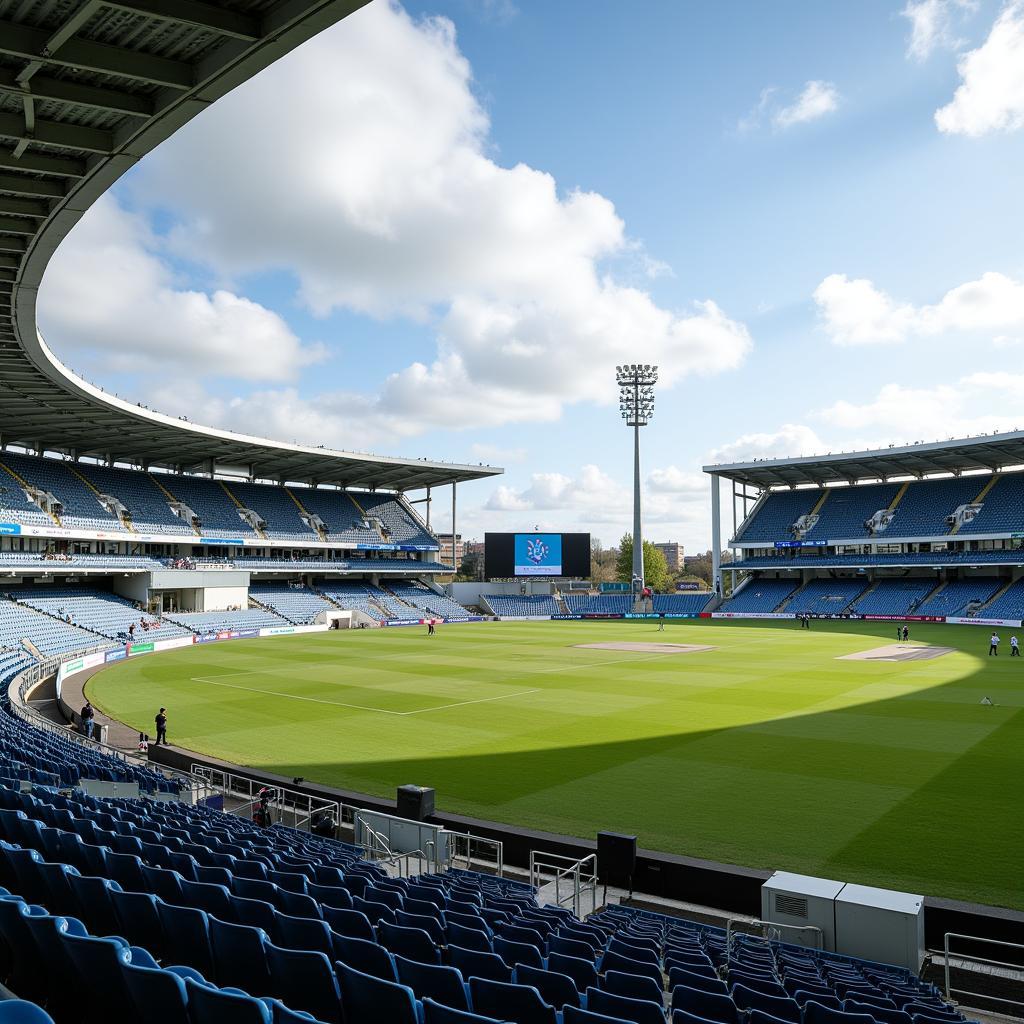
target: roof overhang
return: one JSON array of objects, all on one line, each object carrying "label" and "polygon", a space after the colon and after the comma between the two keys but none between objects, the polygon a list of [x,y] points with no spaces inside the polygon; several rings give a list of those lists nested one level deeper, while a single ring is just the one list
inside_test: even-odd
[{"label": "roof overhang", "polygon": [[135,163],[213,102],[297,46],[366,4],[369,0],[238,0],[229,4],[181,0],[172,4],[141,0],[82,0],[77,4],[23,4],[16,0],[0,0],[0,441],[33,449],[188,471],[240,470],[256,478],[406,490],[500,475],[499,468],[386,457],[278,442],[195,425],[121,400],[84,381],[55,357],[38,333],[36,318],[37,292],[51,254],[86,210]]},{"label": "roof overhang", "polygon": [[767,459],[705,466],[703,472],[761,489],[861,482],[976,472],[993,472],[1024,465],[1024,430],[976,437],[852,452],[844,452],[788,459]]}]

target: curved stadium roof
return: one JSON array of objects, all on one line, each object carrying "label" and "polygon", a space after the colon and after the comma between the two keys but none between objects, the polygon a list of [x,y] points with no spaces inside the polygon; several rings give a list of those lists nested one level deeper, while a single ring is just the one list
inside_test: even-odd
[{"label": "curved stadium roof", "polygon": [[1024,465],[1024,430],[967,438],[889,447],[880,449],[791,458],[764,459],[745,462],[704,466],[704,472],[763,489],[772,487],[866,481],[980,471],[997,471]]},{"label": "curved stadium roof", "polygon": [[286,444],[195,425],[119,400],[83,380],[56,359],[39,335],[36,323],[37,290],[52,252],[91,204],[142,157],[208,105],[308,39],[364,5],[368,0],[109,0],[0,0],[0,440],[36,449],[193,471],[240,467],[262,478],[405,490],[497,475],[501,469],[374,456]]}]

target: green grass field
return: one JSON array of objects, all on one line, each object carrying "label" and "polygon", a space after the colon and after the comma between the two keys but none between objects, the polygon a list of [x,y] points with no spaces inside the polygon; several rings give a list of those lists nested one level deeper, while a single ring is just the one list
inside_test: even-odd
[{"label": "green grass field", "polygon": [[[1007,629],[999,660],[986,658],[988,630],[976,627],[912,625],[912,640],[957,648],[938,660],[889,663],[835,660],[842,655],[895,642],[895,626],[883,623],[816,623],[810,634],[789,623],[740,624],[704,621],[671,623],[662,635],[650,622],[503,623],[441,627],[434,639],[418,628],[344,632],[198,646],[117,664],[97,674],[87,686],[94,703],[118,719],[151,733],[157,706],[168,706],[170,742],[232,761],[373,794],[393,796],[397,784],[434,785],[441,810],[590,838],[600,829],[636,832],[642,847],[756,867],[780,868],[1024,910],[1020,868],[1024,839],[1024,659],[1009,659]],[[581,649],[580,642],[659,641],[714,645],[712,652],[673,655]],[[987,694],[998,706],[979,705]]]}]

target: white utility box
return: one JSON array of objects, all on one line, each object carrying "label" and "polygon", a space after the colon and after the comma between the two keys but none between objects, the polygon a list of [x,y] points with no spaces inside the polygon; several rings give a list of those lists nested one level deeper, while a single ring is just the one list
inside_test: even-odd
[{"label": "white utility box", "polygon": [[922,896],[847,883],[835,900],[836,952],[888,964],[903,966],[915,973],[919,972],[925,953],[924,900]]},{"label": "white utility box", "polygon": [[762,921],[800,928],[816,928],[821,930],[820,948],[816,933],[809,930],[802,933],[788,929],[780,931],[779,938],[785,942],[833,951],[837,949],[836,936],[835,903],[844,886],[843,882],[778,871],[761,888],[762,904],[761,915]]}]

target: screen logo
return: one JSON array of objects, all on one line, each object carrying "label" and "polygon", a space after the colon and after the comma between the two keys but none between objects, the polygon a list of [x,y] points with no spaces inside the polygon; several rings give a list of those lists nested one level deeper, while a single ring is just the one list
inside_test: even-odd
[{"label": "screen logo", "polygon": [[562,572],[562,538],[560,534],[516,534],[514,542],[515,576],[560,576]]}]

